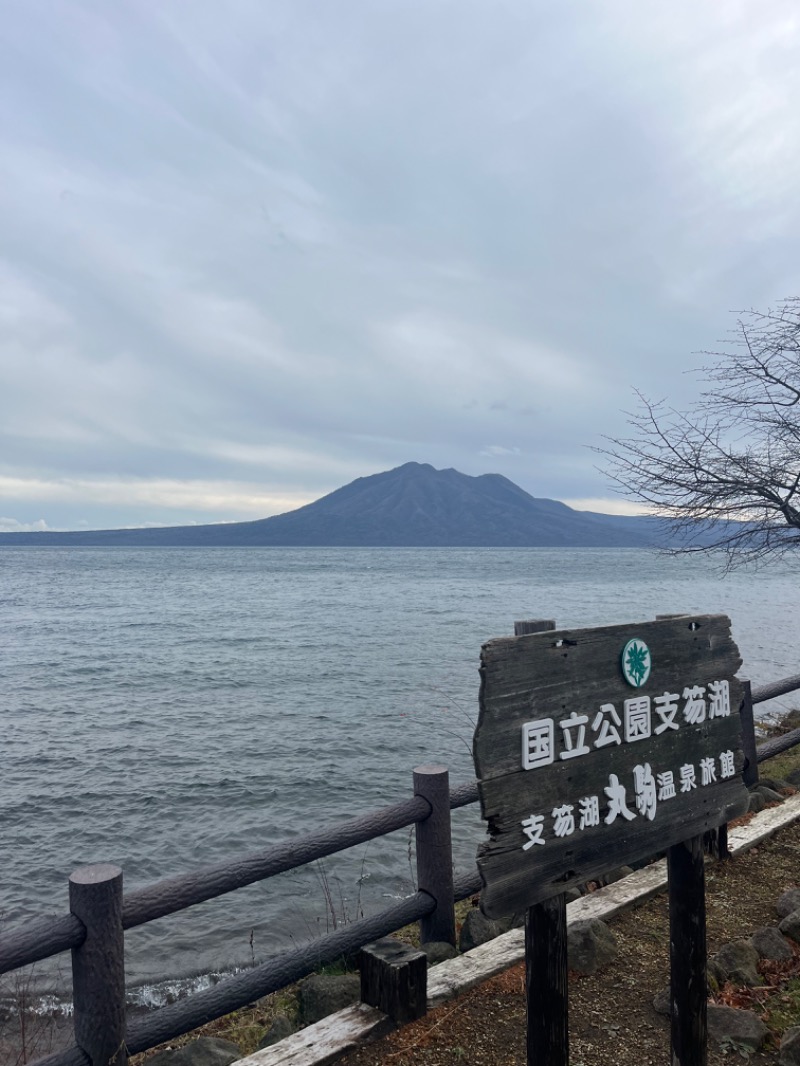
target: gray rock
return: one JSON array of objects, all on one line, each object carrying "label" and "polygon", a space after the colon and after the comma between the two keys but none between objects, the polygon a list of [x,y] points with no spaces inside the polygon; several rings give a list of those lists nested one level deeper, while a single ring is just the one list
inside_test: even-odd
[{"label": "gray rock", "polygon": [[296,1031],[294,1024],[284,1015],[278,1013],[272,1021],[271,1025],[265,1032],[258,1045],[259,1050],[269,1047],[279,1042]]},{"label": "gray rock", "polygon": [[750,792],[748,808],[748,813],[759,813],[765,809],[766,805],[766,801],[763,795],[758,791]]},{"label": "gray rock", "polygon": [[757,972],[758,954],[756,950],[750,942],[745,940],[737,940],[725,945],[713,958],[716,965],[724,975],[724,979],[740,985],[753,986],[762,984],[763,980]]},{"label": "gray rock", "polygon": [[242,1057],[242,1052],[233,1042],[219,1038],[201,1037],[180,1048],[160,1052],[148,1060],[148,1066],[228,1066]]},{"label": "gray rock", "polygon": [[790,709],[781,719],[780,724],[783,730],[787,732],[800,727],[800,709]]},{"label": "gray rock", "polygon": [[793,1026],[784,1033],[781,1039],[779,1061],[780,1066],[800,1066],[800,1026]]},{"label": "gray rock", "polygon": [[615,959],[618,951],[614,934],[606,924],[597,918],[576,922],[568,928],[568,967],[582,974],[592,974]]},{"label": "gray rock", "polygon": [[780,918],[784,918],[791,914],[794,910],[800,909],[800,888],[796,887],[786,890],[779,898],[776,905],[776,910]]},{"label": "gray rock", "polygon": [[511,924],[511,919],[493,920],[486,918],[476,906],[469,911],[462,926],[459,938],[459,950],[463,953],[479,945],[487,942],[508,931]]},{"label": "gray rock", "polygon": [[707,960],[707,982],[708,986],[711,991],[716,991],[724,984],[727,979],[726,971],[712,958]]},{"label": "gray rock", "polygon": [[566,902],[568,903],[573,902],[581,898],[581,892],[578,887],[571,887],[566,889],[565,894]]},{"label": "gray rock", "polygon": [[760,1049],[768,1034],[768,1029],[754,1012],[713,1004],[708,1004],[708,1032],[710,1037],[720,1044],[728,1043],[734,1046],[756,1051]]},{"label": "gray rock", "polygon": [[796,909],[784,918],[779,924],[778,928],[781,933],[800,944],[800,909]]},{"label": "gray rock", "polygon": [[792,958],[793,954],[790,944],[776,927],[763,927],[756,930],[749,939],[761,959],[782,960]]},{"label": "gray rock", "polygon": [[800,768],[796,768],[788,772],[786,776],[786,783],[796,788],[800,788]]},{"label": "gray rock", "polygon": [[654,1010],[659,1014],[669,1016],[671,1012],[671,993],[669,984],[654,996],[652,1003]]},{"label": "gray rock", "polygon": [[426,954],[429,968],[442,962],[457,957],[457,951],[454,946],[446,942],[430,942],[421,945],[421,950]]},{"label": "gray rock", "polygon": [[770,804],[781,804],[785,802],[785,797],[778,792],[767,786],[762,783],[758,785],[756,791],[764,797],[765,803]]},{"label": "gray rock", "polygon": [[312,1024],[360,1000],[360,976],[351,974],[343,975],[311,975],[299,983],[299,1001],[301,1018],[305,1024]]},{"label": "gray rock", "polygon": [[787,787],[788,782],[782,779],[766,777],[760,777],[758,782],[759,786],[764,786],[780,794],[781,790]]}]

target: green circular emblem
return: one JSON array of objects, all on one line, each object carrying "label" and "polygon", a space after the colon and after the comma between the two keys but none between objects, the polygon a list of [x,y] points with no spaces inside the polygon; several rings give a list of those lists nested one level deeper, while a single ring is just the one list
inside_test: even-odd
[{"label": "green circular emblem", "polygon": [[626,681],[633,687],[640,687],[644,685],[650,676],[652,661],[649,648],[642,640],[635,638],[627,642],[622,652],[621,659],[622,671]]}]

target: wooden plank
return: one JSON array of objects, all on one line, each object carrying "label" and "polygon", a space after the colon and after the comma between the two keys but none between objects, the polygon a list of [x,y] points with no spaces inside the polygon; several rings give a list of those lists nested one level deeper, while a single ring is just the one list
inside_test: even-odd
[{"label": "wooden plank", "polygon": [[256,1052],[235,1062],[232,1066],[323,1066],[334,1061],[357,1044],[381,1037],[397,1027],[385,1014],[376,1008],[358,1003],[303,1029],[273,1046]]}]

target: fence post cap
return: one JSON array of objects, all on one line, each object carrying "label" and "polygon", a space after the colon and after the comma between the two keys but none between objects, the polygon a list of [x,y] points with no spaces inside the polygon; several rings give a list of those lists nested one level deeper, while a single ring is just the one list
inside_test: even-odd
[{"label": "fence post cap", "polygon": [[122,876],[122,869],[114,864],[104,863],[84,866],[73,871],[69,878],[70,883],[78,885],[93,885],[112,881]]},{"label": "fence post cap", "polygon": [[431,775],[429,776],[444,774],[448,774],[448,769],[446,766],[438,764],[427,764],[421,766],[415,767],[413,773],[416,775]]}]

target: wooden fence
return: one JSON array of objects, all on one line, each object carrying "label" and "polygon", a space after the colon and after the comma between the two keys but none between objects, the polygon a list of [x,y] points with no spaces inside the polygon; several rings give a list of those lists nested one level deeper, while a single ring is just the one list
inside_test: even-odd
[{"label": "wooden fence", "polygon": [[[0,975],[68,951],[72,953],[74,1042],[69,1048],[37,1060],[32,1066],[125,1066],[128,1056],[150,1049],[291,984],[319,968],[413,922],[420,922],[421,941],[455,941],[454,903],[478,892],[482,883],[477,871],[453,878],[449,811],[478,801],[478,786],[473,780],[450,790],[447,769],[428,765],[413,771],[413,795],[408,799],[255,854],[161,881],[123,895],[121,869],[108,865],[87,866],[75,871],[69,879],[69,914],[28,923],[0,938]],[[126,1020],[124,969],[124,931],[412,825],[416,831],[417,892],[380,913],[334,931],[298,949],[278,954],[261,964],[143,1017]],[[757,784],[759,763],[800,743],[800,728],[756,746],[752,706],[800,689],[800,675],[755,688],[746,682],[742,716],[745,755],[744,780],[749,785]]]}]

